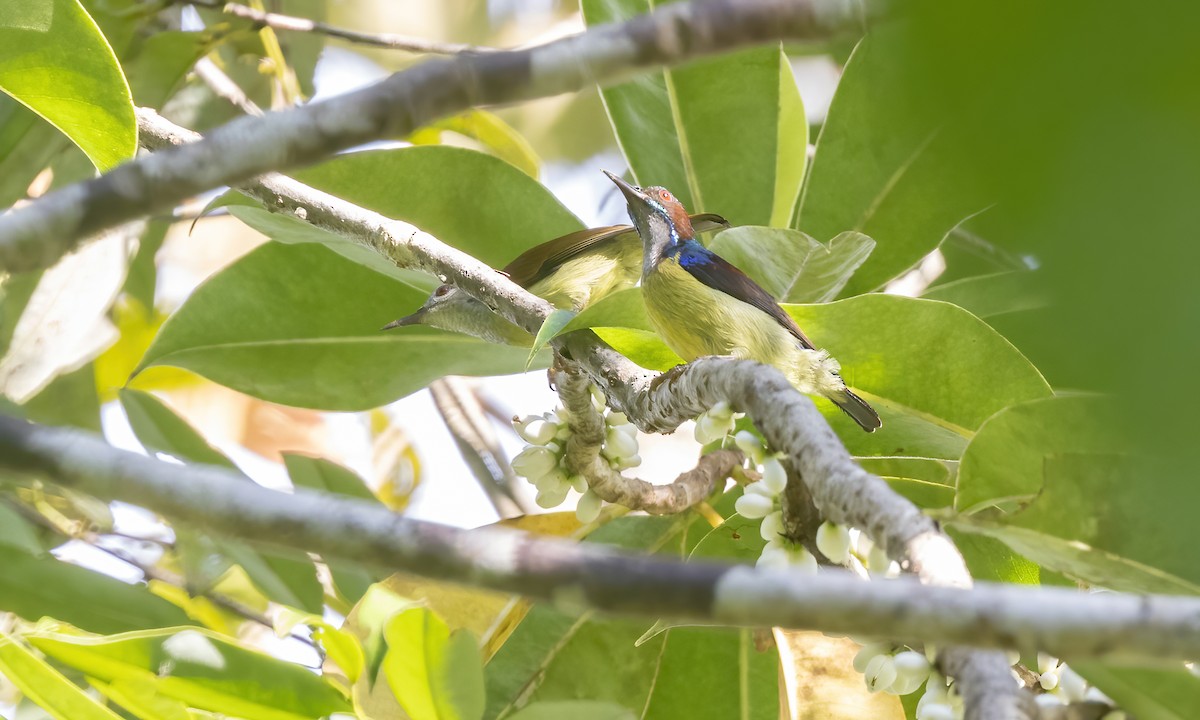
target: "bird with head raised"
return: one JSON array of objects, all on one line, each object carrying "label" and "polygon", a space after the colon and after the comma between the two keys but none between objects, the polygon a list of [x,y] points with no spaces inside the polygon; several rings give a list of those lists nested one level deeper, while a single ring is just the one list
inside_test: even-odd
[{"label": "bird with head raised", "polygon": [[643,243],[642,291],[648,319],[667,345],[687,362],[705,355],[721,355],[754,360],[778,367],[801,392],[820,395],[833,402],[869,433],[881,427],[881,419],[869,404],[847,388],[839,373],[840,364],[825,351],[817,348],[771,295],[740,270],[699,243],[685,208],[667,189],[660,187],[639,188],[605,171],[627,199],[629,214]]},{"label": "bird with head raised", "polygon": [[[501,270],[514,282],[557,307],[579,311],[613,292],[634,286],[640,278],[642,262],[642,244],[635,229],[627,224],[578,230],[529,249]],[[474,336],[490,342],[522,346],[532,346],[533,336],[491,311],[487,305],[452,285],[444,284],[439,286],[416,312],[388,324],[383,329],[414,325],[427,325]],[[728,227],[728,223],[718,214],[701,214],[688,219],[701,232]]]}]

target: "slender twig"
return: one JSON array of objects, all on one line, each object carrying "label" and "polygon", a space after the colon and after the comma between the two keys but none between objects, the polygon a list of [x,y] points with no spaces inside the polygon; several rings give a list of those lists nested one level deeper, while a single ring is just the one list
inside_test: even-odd
[{"label": "slender twig", "polygon": [[861,29],[857,0],[698,0],[665,5],[651,13],[530,48],[492,53],[468,53],[432,59],[362,89],[330,99],[253,118],[244,116],[216,129],[201,142],[131,160],[97,178],[55,190],[0,217],[0,271],[14,272],[49,267],[83,238],[108,227],[176,205],[185,198],[224,185],[235,185],[267,171],[313,163],[344,149],[382,138],[404,136],[433,121],[478,106],[512,103],[622,81],[636,72],[784,39],[824,38]]},{"label": "slender twig", "polygon": [[[838,633],[916,641],[1044,651],[1058,657],[1098,657],[1114,662],[1170,662],[1200,656],[1200,599],[1189,596],[1091,594],[1064,588],[982,583],[971,589],[925,585],[908,578],[866,583],[848,573],[831,570],[812,576],[700,561],[686,562],[492,527],[468,531],[404,517],[372,503],[301,489],[287,494],[246,482],[240,474],[215,466],[173,464],[110,446],[99,437],[77,429],[47,427],[0,415],[0,467],[47,477],[64,486],[108,500],[130,501],[201,530],[274,546],[282,546],[526,596],[545,601],[570,601],[572,606],[653,618],[706,621],[755,627],[809,628]],[[975,679],[961,675],[960,684]]]},{"label": "slender twig", "polygon": [[264,113],[229,76],[210,58],[206,57],[197,61],[193,67],[193,71],[200,80],[217,96],[227,101],[246,114],[252,116],[260,116]]},{"label": "slender twig", "polygon": [[338,27],[323,22],[305,18],[261,11],[238,3],[226,3],[219,0],[179,0],[195,5],[218,10],[227,15],[247,20],[258,28],[268,27],[274,30],[317,33],[354,43],[414,53],[450,55],[465,53],[479,53],[496,52],[495,48],[456,43],[433,41],[421,38],[391,33],[370,33]]}]

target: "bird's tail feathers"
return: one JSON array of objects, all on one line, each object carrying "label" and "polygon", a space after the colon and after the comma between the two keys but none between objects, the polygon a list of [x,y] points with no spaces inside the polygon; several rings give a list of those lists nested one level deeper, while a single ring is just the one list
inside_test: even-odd
[{"label": "bird's tail feathers", "polygon": [[843,389],[837,394],[829,399],[848,415],[867,432],[873,432],[882,426],[881,418],[868,403],[848,389]]}]

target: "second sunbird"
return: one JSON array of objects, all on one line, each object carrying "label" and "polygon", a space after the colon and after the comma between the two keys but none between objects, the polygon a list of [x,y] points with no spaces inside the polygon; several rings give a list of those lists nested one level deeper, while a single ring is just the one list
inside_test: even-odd
[{"label": "second sunbird", "polygon": [[879,415],[864,400],[849,390],[839,374],[840,364],[825,351],[817,348],[769,293],[734,266],[700,244],[684,207],[669,191],[661,187],[638,188],[606,171],[628,201],[629,213],[643,244],[642,292],[649,321],[670,348],[687,362],[705,355],[723,355],[758,361],[778,367],[801,392],[824,396],[848,414],[863,429],[871,433],[882,425]]}]

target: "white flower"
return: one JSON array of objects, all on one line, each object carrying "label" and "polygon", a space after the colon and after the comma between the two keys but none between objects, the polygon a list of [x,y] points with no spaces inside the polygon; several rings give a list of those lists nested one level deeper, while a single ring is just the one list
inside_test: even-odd
[{"label": "white flower", "polygon": [[789,568],[790,560],[787,549],[780,543],[776,543],[770,542],[765,546],[756,563],[758,568],[783,570]]},{"label": "white flower", "polygon": [[852,663],[855,670],[860,673],[865,673],[867,666],[872,659],[881,654],[890,654],[891,650],[891,646],[883,643],[867,643],[862,646],[853,659]]},{"label": "white flower", "polygon": [[774,511],[764,517],[760,526],[760,535],[765,541],[770,541],[780,537],[784,530],[781,511]]},{"label": "white flower", "polygon": [[560,428],[556,423],[548,421],[543,416],[528,416],[522,420],[514,424],[518,435],[528,442],[534,445],[544,445],[554,439]]},{"label": "white flower", "polygon": [[876,546],[872,546],[867,556],[866,566],[870,572],[882,574],[886,573],[890,569],[891,561],[886,552],[882,547]]},{"label": "white flower", "polygon": [[1045,672],[1040,674],[1039,679],[1039,683],[1044,690],[1051,691],[1058,687],[1060,680],[1060,678],[1057,672]]},{"label": "white flower", "polygon": [[876,655],[867,665],[864,673],[864,677],[868,690],[873,693],[890,687],[896,679],[896,670],[891,655]]},{"label": "white flower", "polygon": [[771,498],[755,493],[746,492],[735,503],[735,510],[744,517],[751,519],[764,518],[774,510],[774,502]]},{"label": "white flower", "polygon": [[1058,671],[1059,681],[1059,692],[1063,695],[1071,702],[1079,702],[1083,700],[1087,691],[1087,684],[1084,678],[1064,664],[1060,666]]},{"label": "white flower", "polygon": [[733,412],[728,402],[724,401],[720,401],[711,407],[706,414],[715,418],[728,420],[732,419]]},{"label": "white flower", "polygon": [[603,503],[600,497],[594,493],[590,488],[582,496],[577,505],[576,511],[577,519],[583,523],[590,523],[596,520],[600,513]]},{"label": "white flower", "polygon": [[734,436],[735,442],[739,449],[755,464],[761,464],[765,451],[763,444],[758,437],[748,430],[744,430],[737,432]]},{"label": "white flower", "polygon": [[615,460],[631,457],[638,454],[639,447],[636,438],[619,431],[614,428],[610,428],[606,434],[604,451],[606,456]]},{"label": "white flower", "polygon": [[629,421],[626,415],[622,412],[612,411],[607,414],[605,421],[610,427],[629,425]]},{"label": "white flower", "polygon": [[734,425],[732,419],[715,417],[708,412],[697,419],[694,432],[694,436],[697,442],[704,445],[721,440],[733,429]]},{"label": "white flower", "polygon": [[560,488],[570,488],[570,482],[562,469],[556,467],[546,474],[532,481],[534,485],[539,491],[554,492],[558,492]]},{"label": "white flower", "polygon": [[889,691],[898,695],[907,695],[918,689],[926,680],[929,676],[930,664],[923,654],[910,650],[898,653],[893,659],[897,677]]},{"label": "white flower", "polygon": [[789,551],[789,566],[800,574],[811,575],[818,573],[819,565],[814,555],[805,548],[801,546],[797,547]]},{"label": "white flower", "polygon": [[542,508],[549,509],[556,507],[564,501],[569,490],[570,486],[564,483],[557,488],[551,489],[539,490],[535,498],[535,502]]},{"label": "white flower", "polygon": [[956,720],[956,714],[954,710],[950,705],[935,702],[931,702],[920,706],[916,713],[917,720]]},{"label": "white flower", "polygon": [[853,553],[861,559],[865,561],[874,547],[873,541],[863,532],[855,527],[849,530],[851,537],[851,545]]},{"label": "white flower", "polygon": [[1006,659],[1010,666],[1014,666],[1020,662],[1020,653],[1014,650],[1005,650]]},{"label": "white flower", "polygon": [[568,479],[570,486],[577,492],[582,494],[588,490],[588,484],[586,478],[581,475],[576,475]]},{"label": "white flower", "polygon": [[605,394],[601,391],[599,387],[595,385],[591,385],[590,388],[593,404],[598,412],[603,412],[607,404]]},{"label": "white flower", "polygon": [[617,471],[639,466],[642,462],[641,455],[636,454],[616,460],[614,466]]},{"label": "white flower", "polygon": [[771,493],[761,481],[757,481],[747,485],[744,490],[748,494],[756,494],[774,500],[775,495]]},{"label": "white flower", "polygon": [[1097,688],[1093,686],[1089,686],[1084,695],[1084,700],[1090,702],[1104,703],[1111,705],[1115,704],[1110,698]]},{"label": "white flower", "polygon": [[1038,659],[1038,672],[1041,674],[1052,672],[1059,667],[1059,663],[1058,659],[1045,653],[1039,652],[1037,657]]},{"label": "white flower", "polygon": [[1043,693],[1035,696],[1034,699],[1039,706],[1050,707],[1060,706],[1066,704],[1066,701],[1055,694],[1051,693]]},{"label": "white flower", "polygon": [[764,485],[773,495],[777,495],[783,492],[786,487],[787,481],[787,476],[786,471],[778,458],[774,457],[765,458],[762,465],[763,468],[761,481]]},{"label": "white flower", "polygon": [[845,564],[850,558],[850,536],[847,528],[825,521],[818,529],[816,536],[816,544],[818,549],[831,561],[837,564]]},{"label": "white flower", "polygon": [[511,462],[512,469],[519,475],[534,480],[545,475],[557,467],[558,459],[553,451],[546,447],[538,446],[530,446],[521,451]]}]

